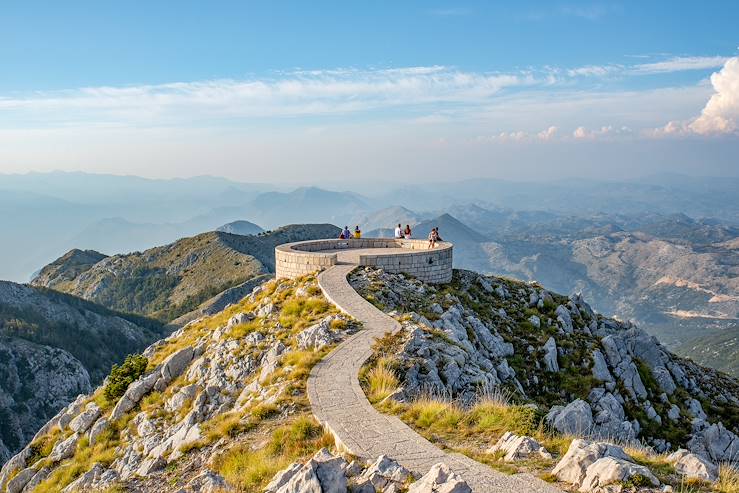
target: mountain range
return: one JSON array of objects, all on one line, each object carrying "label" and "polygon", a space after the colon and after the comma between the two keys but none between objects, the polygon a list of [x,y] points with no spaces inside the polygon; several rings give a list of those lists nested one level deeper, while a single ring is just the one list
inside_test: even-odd
[{"label": "mountain range", "polygon": [[[479,206],[488,211],[499,209],[517,212],[523,221],[529,216],[541,218],[547,213],[588,218],[601,215],[684,214],[696,218],[713,218],[726,225],[739,225],[739,206],[736,202],[739,186],[737,178],[684,177],[680,175],[661,175],[628,182],[603,182],[569,178],[553,182],[514,182],[486,179],[439,183],[397,184],[346,184],[338,191],[309,187],[292,189],[278,185],[245,183],[207,176],[182,179],[158,180],[137,177],[56,172],[19,175],[0,175],[0,230],[13,240],[0,244],[0,279],[27,282],[39,268],[73,248],[90,249],[110,254],[135,252],[215,229],[232,221],[247,220],[269,230],[290,223],[328,222],[338,225],[361,224],[365,232],[379,228],[393,228],[397,222],[414,223],[449,212],[470,226],[476,226],[455,209]],[[387,216],[376,215],[384,210]]]}]

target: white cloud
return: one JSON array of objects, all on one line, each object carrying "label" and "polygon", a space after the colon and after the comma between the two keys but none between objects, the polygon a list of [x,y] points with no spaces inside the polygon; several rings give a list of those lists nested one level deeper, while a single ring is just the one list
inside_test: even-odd
[{"label": "white cloud", "polygon": [[546,129],[538,133],[537,136],[540,140],[547,141],[554,139],[556,136],[558,129],[556,126],[551,126]]},{"label": "white cloud", "polygon": [[588,65],[590,66],[585,66],[567,70],[567,74],[571,77],[577,77],[581,76],[590,77],[601,77],[618,72],[622,71],[623,67],[619,65]]},{"label": "white cloud", "polygon": [[577,140],[592,140],[605,137],[608,138],[616,137],[631,136],[634,132],[627,126],[616,127],[609,125],[607,126],[603,126],[598,129],[594,129],[590,130],[582,126],[577,127],[572,135]]},{"label": "white cloud", "polygon": [[673,57],[663,61],[640,64],[634,66],[629,69],[636,74],[655,74],[694,70],[703,70],[720,67],[729,59],[727,57],[717,56],[693,56],[689,57]]},{"label": "white cloud", "polygon": [[722,69],[711,76],[710,80],[714,91],[699,116],[688,121],[671,121],[663,127],[654,130],[650,133],[655,136],[681,136],[693,134],[702,135],[710,135],[733,134],[739,133],[739,57],[734,57],[726,61]]},{"label": "white cloud", "polygon": [[699,117],[690,124],[690,129],[698,134],[732,133],[739,129],[739,56],[727,61],[721,71],[711,76],[711,83],[716,93],[712,95]]},{"label": "white cloud", "polygon": [[18,97],[0,98],[0,125],[20,123],[24,120],[47,122],[93,121],[98,122],[122,121],[155,123],[199,119],[270,117],[334,114],[403,106],[407,108],[415,105],[464,104],[484,102],[505,89],[546,83],[530,73],[492,74],[460,71],[449,67],[431,66],[373,70],[344,69],[283,74],[274,79],[236,80],[231,79],[124,87],[95,87],[63,91],[40,92]]}]

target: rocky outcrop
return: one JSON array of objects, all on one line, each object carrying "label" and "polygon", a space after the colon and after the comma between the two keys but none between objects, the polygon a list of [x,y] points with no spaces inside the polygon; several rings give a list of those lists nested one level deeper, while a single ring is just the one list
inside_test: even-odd
[{"label": "rocky outcrop", "polygon": [[91,388],[89,374],[82,364],[67,351],[37,344],[16,338],[0,337],[0,418],[0,465],[6,461],[32,438],[39,428],[52,418],[56,412],[80,394],[89,392]]},{"label": "rocky outcrop", "polygon": [[407,493],[471,493],[471,489],[463,479],[442,463],[432,466],[430,470],[418,480],[406,486],[412,478],[410,472],[401,466],[394,459],[384,456],[378,457],[373,463],[362,466],[354,462],[349,463],[341,457],[334,455],[324,448],[318,452],[304,464],[294,463],[276,474],[265,489],[265,493],[345,493],[349,491],[361,493],[399,493],[407,488]]},{"label": "rocky outcrop", "polygon": [[575,435],[586,435],[591,433],[593,426],[593,420],[591,407],[588,403],[582,400],[578,399],[565,406],[553,406],[546,417],[546,421],[554,428],[561,433]]},{"label": "rocky outcrop", "polygon": [[583,480],[578,491],[584,492],[599,493],[609,493],[612,491],[608,486],[613,486],[620,487],[624,484],[635,483],[639,486],[659,486],[660,482],[651,472],[646,466],[639,465],[627,460],[611,457],[605,457],[595,461],[595,462],[588,466]]},{"label": "rocky outcrop", "polygon": [[[212,469],[209,457],[223,449],[209,443],[213,423],[239,415],[248,420],[254,409],[261,407],[286,418],[296,412],[295,400],[300,392],[299,381],[291,377],[291,368],[283,366],[283,359],[293,352],[319,351],[327,343],[318,330],[330,330],[330,343],[339,342],[356,327],[345,315],[306,318],[312,345],[299,346],[295,332],[280,324],[280,304],[258,287],[239,305],[247,308],[232,307],[226,316],[191,323],[150,346],[143,353],[155,366],[129,385],[117,402],[105,404],[101,391],[95,397],[81,395],[42,427],[33,447],[27,446],[0,471],[0,492],[11,477],[19,492],[28,484],[65,467],[79,467],[79,454],[90,445],[108,460],[91,466],[70,484],[61,485],[65,491],[100,491],[116,485],[130,486],[137,491],[161,491],[159,482],[169,469],[187,464],[187,481],[181,481],[178,487],[187,492],[203,491],[222,492],[232,488]],[[303,478],[309,485],[312,473],[321,482],[335,485],[331,491],[342,491],[344,459],[316,456],[311,473],[304,471]],[[288,289],[299,290],[294,282],[285,281],[269,287],[278,295]],[[240,330],[245,322],[254,322],[261,330],[243,334]],[[301,290],[301,296],[308,299],[315,286]],[[191,449],[198,452],[202,446],[204,454],[185,454]],[[193,455],[198,459],[193,466]]]},{"label": "rocky outcrop", "polygon": [[679,449],[668,456],[666,461],[673,465],[677,473],[688,478],[698,479],[708,481],[717,481],[719,471],[717,466],[705,458],[690,452],[684,449]]},{"label": "rocky outcrop", "polygon": [[400,275],[367,268],[355,272],[351,279],[353,287],[402,320],[403,330],[392,355],[396,361],[402,385],[402,399],[408,401],[419,393],[429,392],[465,402],[473,402],[483,389],[508,388],[521,400],[548,411],[547,423],[559,432],[612,438],[624,441],[640,439],[661,453],[682,446],[716,461],[727,460],[737,453],[739,424],[721,421],[739,411],[739,383],[710,369],[700,367],[669,352],[654,338],[629,322],[622,322],[599,316],[579,295],[561,296],[533,285],[456,270],[452,289],[440,289]]},{"label": "rocky outcrop", "polygon": [[[603,442],[594,442],[583,439],[574,439],[570,445],[566,454],[562,457],[551,473],[561,481],[580,487],[588,476],[588,469],[599,460],[606,458],[613,459],[619,461],[631,461],[631,459],[624,451],[621,447],[611,444]],[[594,484],[597,478],[595,471],[601,471],[600,467],[590,473],[589,484]]]},{"label": "rocky outcrop", "polygon": [[408,489],[408,493],[471,493],[471,489],[461,477],[444,464],[440,463],[432,466],[430,470],[416,482],[411,484]]},{"label": "rocky outcrop", "polygon": [[507,462],[513,462],[535,456],[544,459],[551,459],[552,455],[537,441],[531,437],[517,435],[507,431],[498,441],[498,442],[486,452],[494,454],[498,453],[503,454],[503,460]]}]

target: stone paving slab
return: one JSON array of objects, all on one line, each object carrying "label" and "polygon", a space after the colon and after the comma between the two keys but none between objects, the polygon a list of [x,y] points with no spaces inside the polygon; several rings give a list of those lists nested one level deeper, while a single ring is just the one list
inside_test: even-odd
[{"label": "stone paving slab", "polygon": [[347,276],[358,265],[347,263],[334,265],[320,274],[318,280],[324,294],[336,307],[363,323],[363,329],[346,340],[314,367],[308,380],[308,394],[314,415],[334,436],[339,447],[352,454],[371,460],[382,454],[393,458],[416,475],[423,475],[436,463],[443,462],[465,479],[475,493],[513,493],[524,492],[563,493],[559,489],[529,474],[505,475],[462,455],[443,451],[415,432],[396,417],[378,412],[367,400],[358,382],[358,371],[371,354],[371,342],[389,332],[396,332],[401,329],[400,324],[365,300],[349,284]]}]

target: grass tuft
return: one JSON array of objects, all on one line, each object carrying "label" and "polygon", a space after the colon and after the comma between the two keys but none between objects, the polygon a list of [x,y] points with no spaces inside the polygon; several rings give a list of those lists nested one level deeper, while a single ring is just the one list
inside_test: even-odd
[{"label": "grass tuft", "polygon": [[400,384],[395,372],[392,367],[392,363],[388,358],[382,357],[377,362],[376,366],[366,373],[366,377],[368,385],[368,398],[371,403],[378,403],[393,393],[398,390]]},{"label": "grass tuft", "polygon": [[263,491],[264,487],[275,474],[294,461],[303,459],[320,448],[333,446],[333,438],[322,429],[312,418],[302,415],[289,424],[278,428],[273,432],[267,445],[263,449],[253,450],[249,445],[242,445],[235,447],[216,459],[215,467],[228,483],[236,487],[238,491],[246,493],[254,493]]}]

